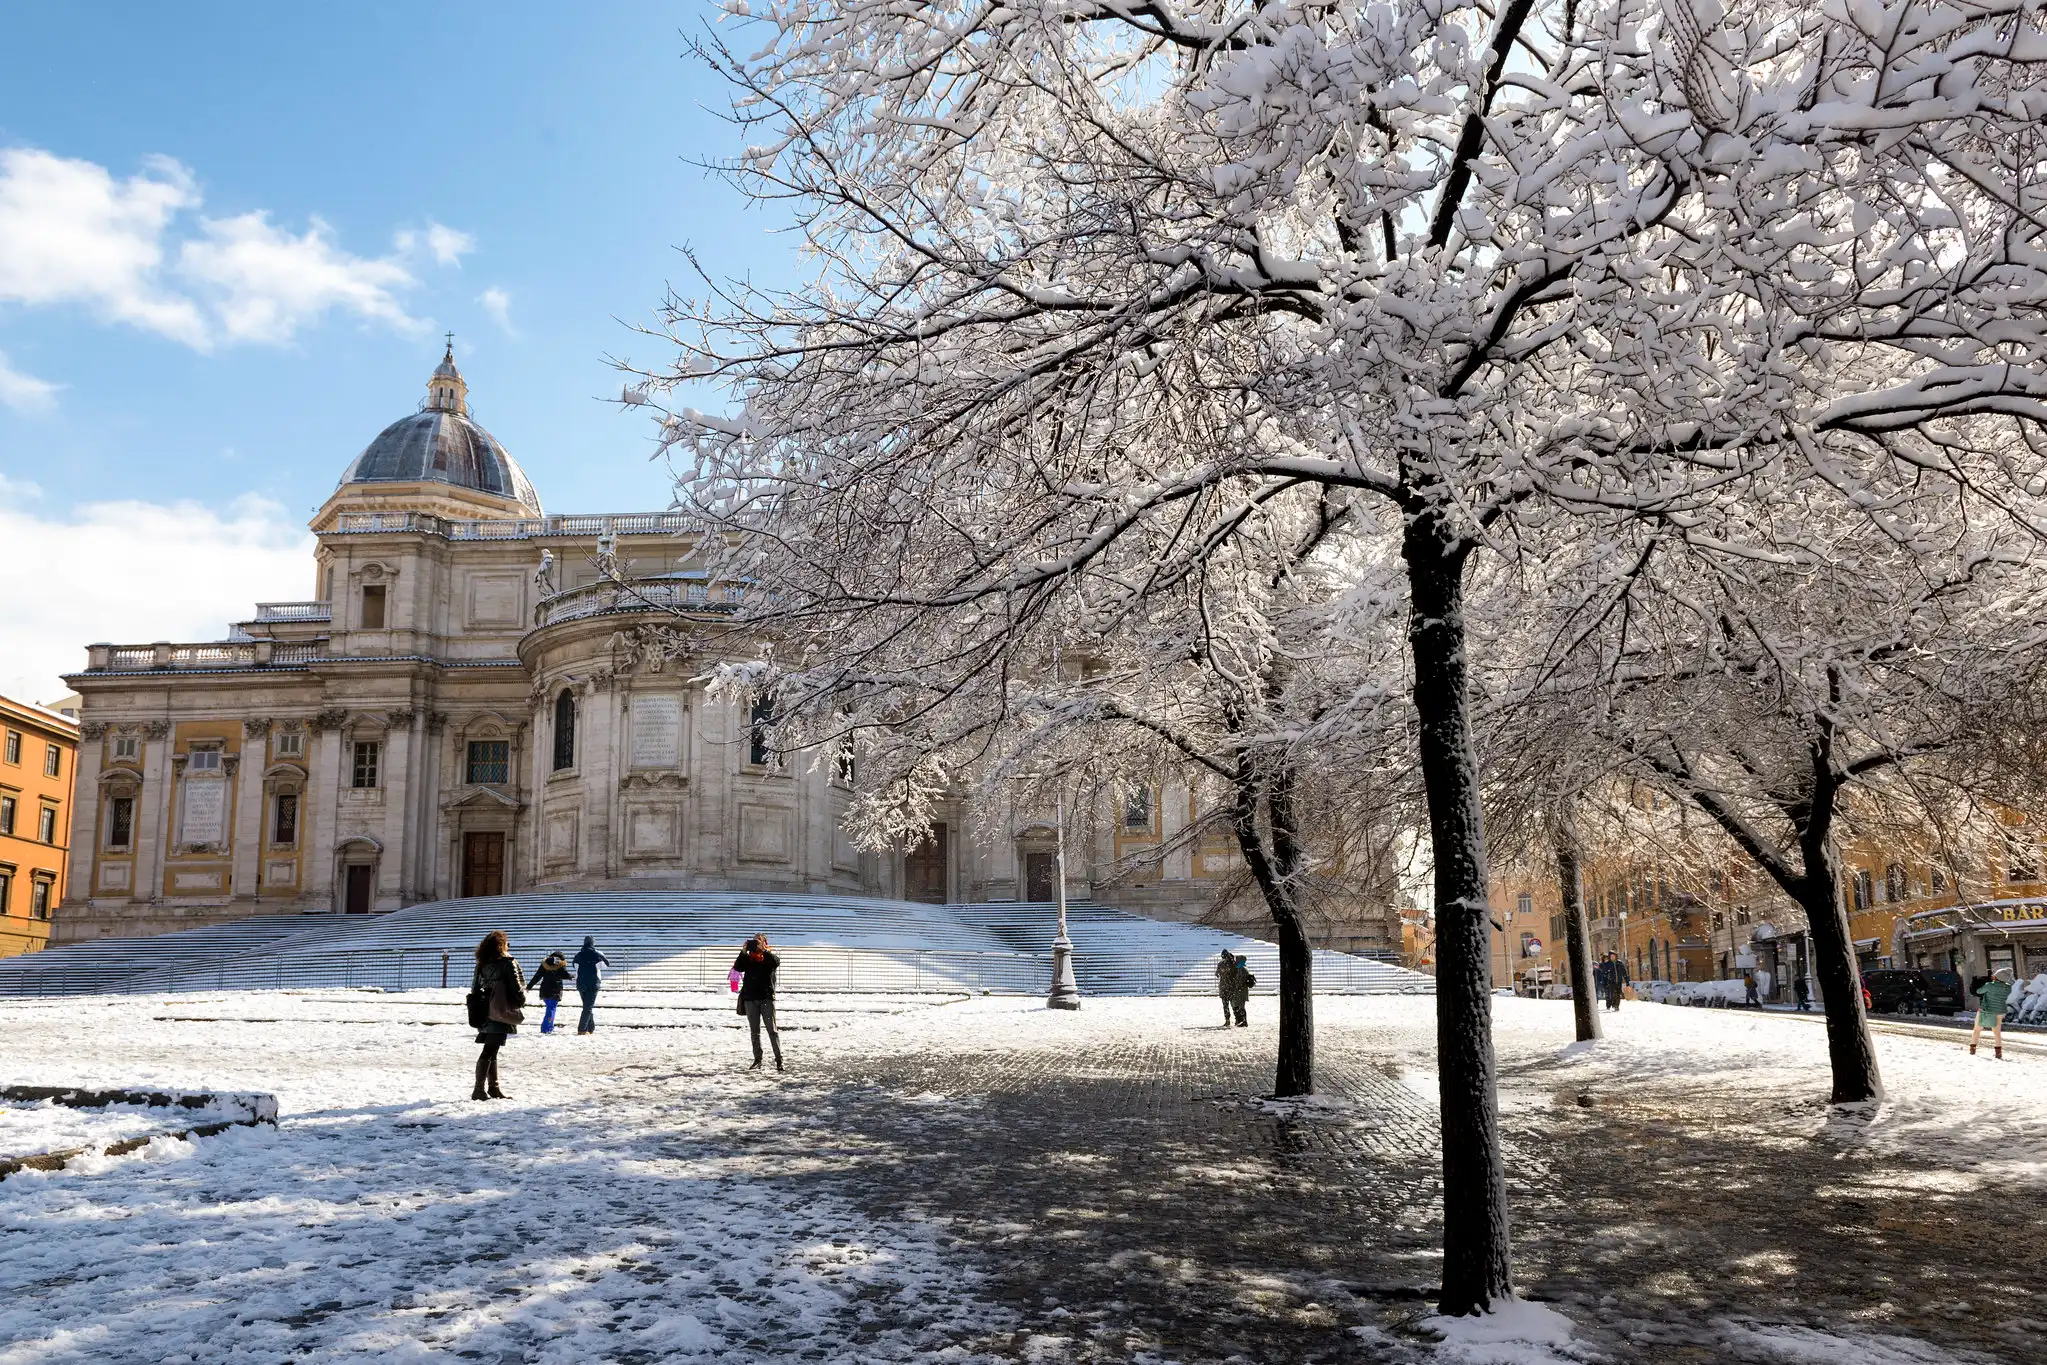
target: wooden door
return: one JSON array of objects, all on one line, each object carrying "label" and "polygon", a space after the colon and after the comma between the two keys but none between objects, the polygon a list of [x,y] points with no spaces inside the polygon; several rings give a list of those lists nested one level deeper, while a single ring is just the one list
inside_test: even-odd
[{"label": "wooden door", "polygon": [[500,831],[471,831],[464,834],[462,893],[463,897],[494,896],[503,894],[505,835]]},{"label": "wooden door", "polygon": [[1036,902],[1052,901],[1056,899],[1057,858],[1053,852],[1030,852],[1025,855],[1025,900]]},{"label": "wooden door", "polygon": [[912,901],[942,905],[948,901],[948,827],[943,823],[935,823],[929,839],[905,855],[904,868],[905,898]]},{"label": "wooden door", "polygon": [[345,898],[344,907],[346,913],[355,914],[370,913],[373,903],[375,869],[374,865],[351,865],[346,868]]}]

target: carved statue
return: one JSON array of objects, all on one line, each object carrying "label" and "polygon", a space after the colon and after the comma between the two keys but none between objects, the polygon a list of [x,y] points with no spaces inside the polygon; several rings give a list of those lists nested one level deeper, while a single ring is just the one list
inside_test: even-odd
[{"label": "carved statue", "polygon": [[606,531],[598,537],[596,553],[591,558],[601,577],[610,581],[618,581],[625,577],[628,564],[617,555],[617,538],[614,532]]},{"label": "carved statue", "polygon": [[554,571],[554,557],[551,549],[543,548],[538,569],[534,576],[538,596],[542,598],[553,596],[558,591]]}]

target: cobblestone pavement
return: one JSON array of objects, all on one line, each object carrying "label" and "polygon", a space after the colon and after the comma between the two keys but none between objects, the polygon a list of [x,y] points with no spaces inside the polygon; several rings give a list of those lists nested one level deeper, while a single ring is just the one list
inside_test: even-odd
[{"label": "cobblestone pavement", "polygon": [[[1184,1016],[1169,1026],[1107,1031],[1080,1052],[937,1039],[930,1049],[865,1059],[842,1051],[749,1102],[869,1154],[848,1174],[819,1176],[874,1216],[934,1222],[989,1274],[988,1292],[1015,1311],[1022,1330],[975,1346],[1029,1360],[1309,1361],[1421,1359],[1419,1320],[1436,1279],[1440,1215],[1433,1078],[1411,1026],[1398,1038],[1368,1026],[1320,1028],[1320,1086],[1337,1104],[1289,1111],[1246,1098],[1270,1090],[1272,1032],[1190,1024]],[[1968,1168],[1996,1153],[1955,1153],[1946,1172],[1933,1159],[1875,1152],[1813,1096],[1702,1092],[1688,1084],[1587,1087],[1547,1052],[1503,1065],[1502,1091],[1522,1293],[1557,1303],[1584,1327],[1584,1349],[1596,1359],[1666,1362],[1876,1358],[1788,1353],[1804,1329],[1878,1340],[1899,1361],[1994,1360],[2026,1365],[2041,1359],[2041,1251],[2022,1237],[1987,1255],[1993,1229],[2040,1228],[2047,1215],[2038,1184],[1975,1179]]]}]

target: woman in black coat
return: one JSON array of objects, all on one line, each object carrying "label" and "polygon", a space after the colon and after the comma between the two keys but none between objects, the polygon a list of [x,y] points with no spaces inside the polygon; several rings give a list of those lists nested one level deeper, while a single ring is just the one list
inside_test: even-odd
[{"label": "woman in black coat", "polygon": [[540,1028],[541,1034],[551,1034],[554,1030],[555,1016],[564,995],[564,985],[572,970],[565,956],[557,951],[546,957],[526,984],[529,990],[536,988],[545,1008]]},{"label": "woman in black coat", "polygon": [[481,1045],[472,1100],[507,1099],[500,1088],[497,1061],[501,1046],[523,1020],[524,976],[516,960],[511,956],[506,934],[494,930],[483,939],[476,950],[477,967],[472,982],[472,997],[482,996],[484,1016],[478,1023],[477,1042]]}]

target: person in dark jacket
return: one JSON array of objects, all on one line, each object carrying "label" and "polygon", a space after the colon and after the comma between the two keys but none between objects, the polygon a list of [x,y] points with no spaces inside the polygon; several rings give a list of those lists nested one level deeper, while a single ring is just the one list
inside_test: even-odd
[{"label": "person in dark jacket", "polygon": [[558,950],[547,955],[527,984],[528,989],[537,989],[545,1008],[540,1029],[541,1034],[550,1034],[554,1031],[555,1015],[563,997],[564,985],[570,973],[569,961]]},{"label": "person in dark jacket", "polygon": [[772,1047],[778,1072],[784,1069],[775,1017],[774,984],[779,958],[772,950],[765,934],[758,934],[746,943],[735,960],[732,968],[742,975],[738,1007],[748,1020],[754,1059],[750,1069],[761,1069],[763,1065],[761,1034],[764,1024]]},{"label": "person in dark jacket", "polygon": [[1613,952],[1608,952],[1594,970],[1594,980],[1608,1010],[1617,1011],[1620,1006],[1622,991],[1630,978],[1625,965]]},{"label": "person in dark jacket", "polygon": [[481,994],[487,1002],[488,1017],[479,1027],[476,1041],[482,1046],[476,1066],[472,1100],[507,1099],[500,1087],[498,1063],[500,1048],[522,1020],[525,997],[522,985],[524,978],[519,965],[511,955],[506,934],[494,930],[481,941],[476,951],[476,969],[472,983],[472,993]]},{"label": "person in dark jacket", "polygon": [[576,987],[583,1004],[577,1030],[578,1036],[594,1033],[594,1003],[601,978],[600,966],[609,967],[609,959],[595,948],[593,936],[586,936],[581,947],[572,960],[576,970]]},{"label": "person in dark jacket", "polygon": [[1236,1026],[1248,1027],[1247,1009],[1249,994],[1256,980],[1249,969],[1247,958],[1241,954],[1234,957],[1234,971],[1228,1003],[1234,1012]]},{"label": "person in dark jacket", "polygon": [[1222,1004],[1225,1029],[1232,1025],[1232,1000],[1236,969],[1235,956],[1227,949],[1223,949],[1215,971],[1218,993]]},{"label": "person in dark jacket", "polygon": [[1810,1012],[1810,984],[1805,974],[1801,973],[1793,979],[1793,992],[1797,1009],[1801,1012]]}]

